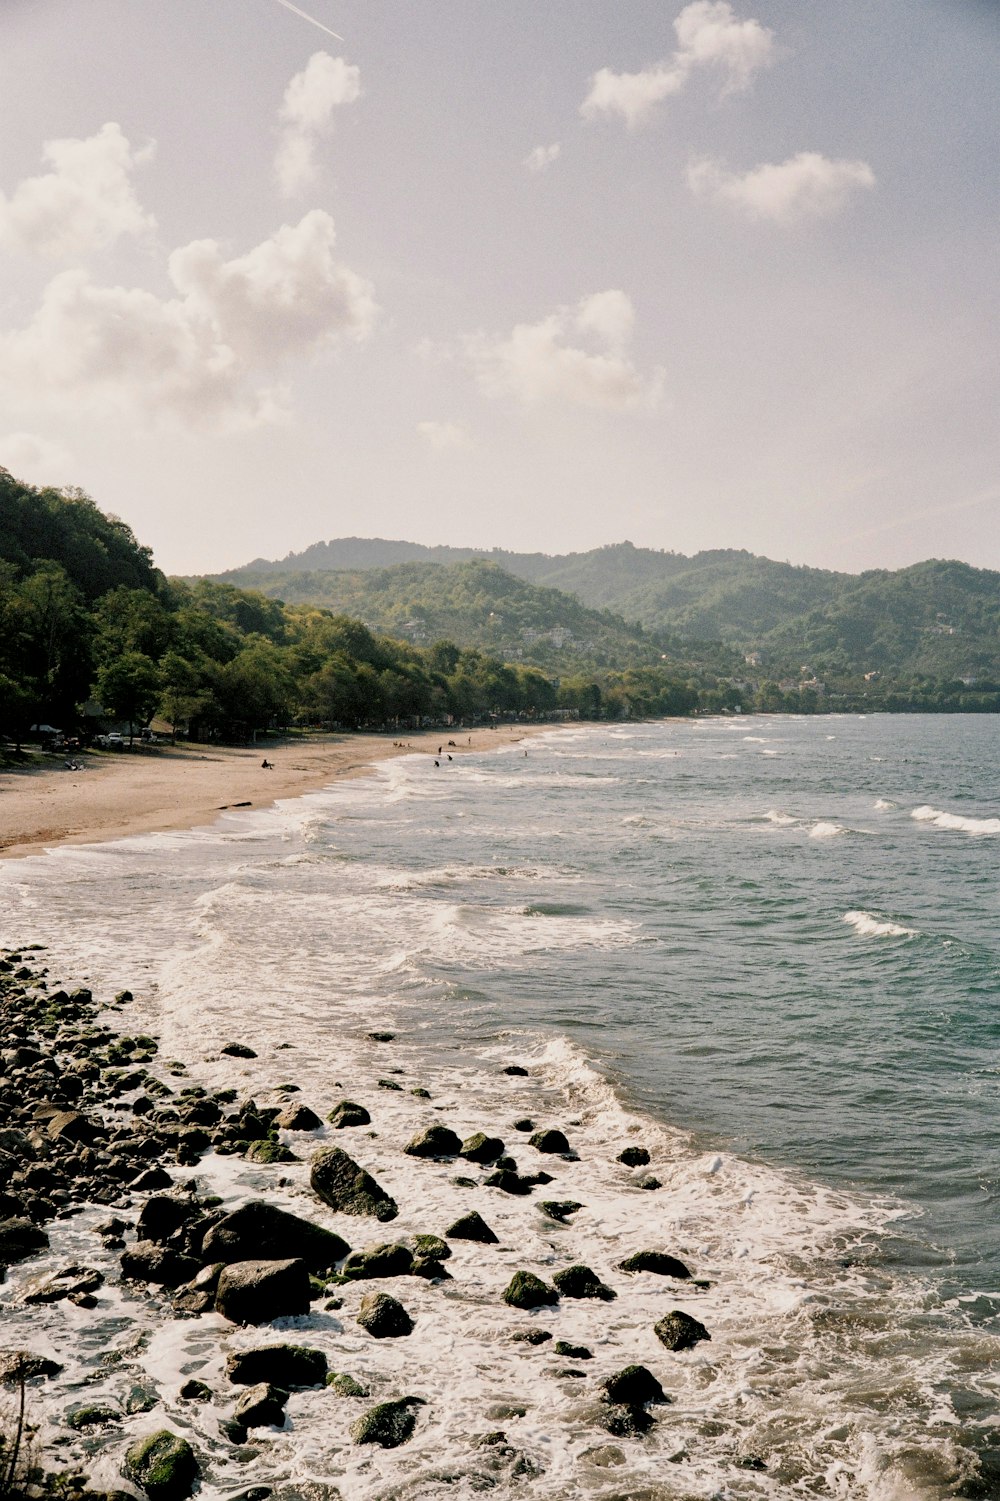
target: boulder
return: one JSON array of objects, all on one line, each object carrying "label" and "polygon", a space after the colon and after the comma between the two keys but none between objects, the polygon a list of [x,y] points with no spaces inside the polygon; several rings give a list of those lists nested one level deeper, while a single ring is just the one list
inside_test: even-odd
[{"label": "boulder", "polygon": [[269,1138],[253,1141],[248,1145],[244,1154],[247,1160],[264,1165],[271,1165],[299,1160],[295,1153],[278,1141]]},{"label": "boulder", "polygon": [[413,1237],[414,1252],[415,1256],[427,1260],[448,1260],[451,1256],[451,1249],[443,1238],[430,1234],[418,1234]]},{"label": "boulder", "polygon": [[538,1346],[551,1340],[553,1335],[548,1331],[540,1328],[531,1328],[514,1332],[511,1336],[512,1340],[519,1343],[525,1343],[532,1346]]},{"label": "boulder", "polygon": [[559,1223],[565,1223],[567,1218],[583,1207],[578,1201],[541,1201],[537,1207],[549,1218]]},{"label": "boulder", "polygon": [[130,1445],[124,1460],[124,1472],[128,1479],[144,1491],[151,1501],[182,1501],[190,1495],[198,1473],[198,1464],[190,1444],[184,1439],[166,1430],[160,1430]]},{"label": "boulder", "polygon": [[587,1347],[574,1345],[561,1340],[556,1342],[554,1349],[556,1354],[566,1358],[582,1360],[589,1360],[593,1358],[592,1352]]},{"label": "boulder", "polygon": [[635,1146],[629,1146],[619,1153],[616,1160],[626,1166],[630,1167],[645,1166],[650,1162],[650,1154],[646,1148]]},{"label": "boulder", "polygon": [[223,1218],[208,1231],[202,1246],[203,1261],[229,1263],[248,1260],[274,1260],[301,1259],[313,1273],[326,1270],[341,1260],[351,1249],[337,1234],[261,1200],[251,1200]]},{"label": "boulder", "polygon": [[220,1051],[222,1055],[243,1059],[253,1059],[258,1056],[255,1051],[245,1044],[237,1042],[229,1042],[221,1047]]},{"label": "boulder", "polygon": [[128,1279],[148,1283],[168,1288],[177,1288],[196,1277],[200,1269],[200,1262],[169,1247],[157,1244],[151,1241],[141,1241],[121,1254],[122,1275]]},{"label": "boulder", "polygon": [[683,1280],[690,1279],[692,1274],[685,1264],[673,1256],[666,1253],[650,1250],[643,1250],[635,1253],[619,1264],[621,1270],[628,1272],[648,1272]]},{"label": "boulder", "polygon": [[559,1294],[554,1287],[550,1287],[530,1271],[518,1270],[513,1276],[503,1294],[504,1301],[511,1306],[523,1309],[532,1309],[536,1307],[559,1303]]},{"label": "boulder", "polygon": [[409,1274],[413,1264],[413,1253],[403,1242],[375,1244],[353,1253],[348,1258],[343,1268],[343,1275],[349,1278],[360,1280],[402,1276]]},{"label": "boulder", "polygon": [[92,1145],[108,1134],[102,1124],[79,1112],[71,1111],[62,1111],[52,1117],[46,1126],[46,1134],[51,1141]]},{"label": "boulder", "polygon": [[495,1187],[506,1193],[515,1196],[524,1196],[529,1195],[535,1185],[531,1178],[521,1176],[515,1171],[501,1167],[492,1173],[484,1180],[485,1186]]},{"label": "boulder", "polygon": [[482,1164],[489,1164],[494,1162],[504,1154],[504,1144],[500,1138],[488,1136],[481,1131],[473,1134],[461,1143],[459,1155],[470,1161]]},{"label": "boulder", "polygon": [[347,1373],[333,1373],[327,1377],[326,1383],[327,1387],[333,1390],[340,1396],[365,1398],[370,1395],[369,1390],[358,1382]]},{"label": "boulder", "polygon": [[353,1102],[345,1100],[340,1102],[327,1116],[327,1121],[336,1129],[362,1126],[370,1124],[370,1114],[365,1108]]},{"label": "boulder", "polygon": [[54,1274],[41,1278],[29,1284],[23,1295],[23,1301],[30,1305],[50,1304],[67,1298],[76,1301],[89,1297],[103,1285],[104,1279],[102,1273],[94,1269],[73,1265],[64,1268]]},{"label": "boulder", "polygon": [[529,1118],[520,1118],[513,1123],[513,1129],[526,1134],[535,1131],[535,1122]]},{"label": "boulder", "polygon": [[662,1182],[653,1174],[647,1173],[641,1175],[633,1180],[633,1186],[642,1190],[653,1191],[662,1187]]},{"label": "boulder", "polygon": [[441,1124],[434,1124],[417,1133],[404,1149],[407,1155],[420,1158],[451,1158],[459,1154],[462,1148],[462,1141],[455,1132]]},{"label": "boulder", "polygon": [[237,1401],[233,1413],[234,1420],[246,1429],[283,1425],[285,1420],[284,1408],[288,1398],[288,1392],[266,1382],[261,1382],[248,1388]]},{"label": "boulder", "polygon": [[609,1406],[601,1420],[602,1426],[615,1437],[634,1437],[644,1435],[654,1424],[654,1419],[643,1407],[614,1404]]},{"label": "boulder", "polygon": [[312,1132],[321,1128],[322,1122],[316,1113],[302,1103],[287,1107],[277,1118],[274,1124],[279,1128],[287,1130]]},{"label": "boulder", "polygon": [[181,1399],[186,1401],[209,1402],[213,1400],[214,1394],[211,1388],[205,1383],[195,1378],[191,1378],[180,1387],[178,1394]]},{"label": "boulder", "polygon": [[32,1352],[20,1350],[0,1350],[0,1385],[16,1385],[38,1378],[48,1378],[59,1374],[64,1369],[61,1365],[50,1359]]},{"label": "boulder", "polygon": [[445,1233],[449,1239],[469,1240],[481,1243],[498,1244],[499,1238],[477,1212],[473,1210],[461,1216]]},{"label": "boulder", "polygon": [[518,1065],[507,1065],[500,1071],[506,1075],[516,1077],[528,1077],[528,1071],[525,1067]]},{"label": "boulder", "polygon": [[614,1290],[604,1284],[590,1268],[581,1264],[575,1264],[556,1273],[553,1277],[553,1282],[562,1296],[580,1299],[586,1298],[612,1302],[617,1296]]},{"label": "boulder", "polygon": [[335,1146],[320,1149],[313,1158],[310,1178],[311,1186],[321,1200],[334,1209],[348,1214],[372,1216],[383,1222],[396,1218],[398,1211],[396,1203],[375,1180],[344,1152]]},{"label": "boulder", "polygon": [[631,1365],[607,1377],[602,1384],[603,1400],[609,1403],[630,1406],[639,1406],[649,1403],[666,1403],[670,1400],[665,1395],[659,1382],[647,1368],[641,1365]]},{"label": "boulder", "polygon": [[226,1266],[220,1276],[215,1297],[215,1309],[232,1322],[258,1325],[279,1317],[300,1315],[309,1312],[310,1294],[309,1272],[305,1262],[299,1259],[280,1260],[247,1260]]},{"label": "boulder", "polygon": [[680,1310],[673,1310],[658,1321],[654,1326],[654,1331],[661,1343],[673,1351],[681,1351],[692,1348],[700,1341],[709,1341],[711,1337],[705,1326],[696,1319]]},{"label": "boulder", "polygon": [[268,1380],[284,1390],[299,1387],[321,1386],[327,1378],[327,1357],[322,1351],[309,1347],[285,1344],[256,1347],[231,1353],[226,1362],[226,1375],[233,1384],[254,1385]]},{"label": "boulder", "polygon": [[534,1147],[540,1152],[551,1154],[564,1154],[570,1152],[570,1145],[564,1133],[557,1129],[550,1128],[535,1132],[529,1139],[529,1144]]},{"label": "boulder", "polygon": [[146,1240],[158,1243],[166,1243],[180,1229],[200,1214],[199,1206],[192,1202],[190,1198],[171,1195],[155,1195],[147,1200],[142,1209],[136,1227],[137,1235],[140,1241]]},{"label": "boulder", "polygon": [[355,1421],[349,1429],[352,1438],[356,1444],[376,1443],[385,1448],[394,1448],[406,1442],[412,1434],[415,1423],[413,1408],[424,1405],[421,1398],[405,1397],[397,1400],[381,1403],[370,1409]]},{"label": "boulder", "polygon": [[49,1241],[47,1234],[28,1219],[16,1217],[0,1221],[0,1266],[8,1266],[26,1259],[37,1252],[48,1247]]},{"label": "boulder", "polygon": [[413,1321],[401,1303],[389,1294],[381,1293],[366,1293],[362,1299],[356,1322],[376,1339],[408,1336],[413,1330]]}]

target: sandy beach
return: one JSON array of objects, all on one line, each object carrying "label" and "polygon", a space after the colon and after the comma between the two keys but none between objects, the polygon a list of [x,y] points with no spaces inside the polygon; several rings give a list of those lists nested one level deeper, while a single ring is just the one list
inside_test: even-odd
[{"label": "sandy beach", "polygon": [[[157,747],[155,751],[89,753],[77,758],[83,770],[68,771],[61,757],[53,757],[50,765],[0,772],[0,859],[36,855],[55,845],[94,843],[146,832],[209,825],[220,812],[239,807],[265,807],[278,800],[316,790],[338,779],[363,775],[378,761],[418,752],[436,755],[439,745],[455,756],[509,745],[552,725],[503,725],[499,729],[410,731],[402,741],[382,734],[333,734],[283,741],[269,740],[252,749],[193,745]],[[274,767],[266,771],[261,764],[265,757]]]}]

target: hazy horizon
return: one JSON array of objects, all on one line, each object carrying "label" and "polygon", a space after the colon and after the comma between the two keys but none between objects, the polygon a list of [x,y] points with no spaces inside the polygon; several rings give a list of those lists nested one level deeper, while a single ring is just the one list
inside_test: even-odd
[{"label": "hazy horizon", "polygon": [[688,554],[723,547],[850,573],[944,557],[1000,569],[1000,354],[996,340],[1000,12],[975,0],[804,8],[785,0],[698,0],[685,4],[484,5],[308,0],[295,11],[280,0],[89,0],[5,0],[0,30],[0,463],[30,483],[79,485],[130,525],[168,573],[216,572],[351,534],[530,552],[583,552],[628,536],[634,545]]}]

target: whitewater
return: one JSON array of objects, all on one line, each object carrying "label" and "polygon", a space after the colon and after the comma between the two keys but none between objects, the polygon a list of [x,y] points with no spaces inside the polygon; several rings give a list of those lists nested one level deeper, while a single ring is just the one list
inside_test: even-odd
[{"label": "whitewater", "polygon": [[[51,974],[109,995],[127,984],[136,997],[127,1025],[160,1038],[162,1060],[185,1060],[188,1082],[276,1101],[290,1081],[321,1116],[345,1095],[370,1109],[373,1133],[346,1144],[401,1204],[390,1235],[435,1232],[476,1207],[500,1235],[500,1247],[456,1246],[444,1288],[408,1280],[401,1296],[418,1322],[411,1339],[371,1342],[341,1309],[286,1321],[282,1337],[319,1347],[381,1398],[412,1391],[426,1401],[409,1444],[384,1454],[350,1444],[345,1400],[325,1391],[293,1395],[287,1423],[237,1460],[216,1435],[221,1405],[191,1411],[175,1394],[190,1375],[221,1387],[222,1350],[258,1342],[214,1315],[179,1320],[111,1287],[97,1318],[64,1303],[25,1311],[16,1270],[0,1288],[5,1341],[56,1351],[66,1370],[44,1393],[47,1443],[112,1487],[123,1439],[151,1426],[127,1405],[138,1382],[207,1458],[202,1494],[229,1498],[257,1486],[281,1494],[359,1498],[473,1496],[486,1489],[480,1437],[499,1428],[528,1462],[527,1473],[490,1472],[488,1489],[500,1498],[865,1498],[874,1501],[994,1495],[1000,1330],[998,941],[997,723],[988,716],[723,719],[561,729],[500,753],[470,755],[444,767],[418,755],[378,766],[373,776],[194,831],[152,835],[0,865],[4,943],[45,943]],[[542,1163],[556,1179],[543,1193],[584,1206],[562,1225],[539,1213],[536,1201],[458,1182],[464,1166],[411,1161],[400,1150],[419,1127],[439,1120],[460,1133],[494,1129],[527,1172],[539,1165],[512,1123],[525,1118],[566,1131],[574,1157]],[[269,1170],[236,1158],[208,1157],[186,1174],[229,1206],[259,1195],[344,1232],[354,1246],[387,1237],[332,1219],[310,1194],[306,1162]],[[612,1439],[599,1427],[600,1378],[634,1361],[650,1366],[672,1400],[644,1439]],[[544,1276],[578,1261],[592,1267],[618,1297],[515,1316],[500,1299],[516,1267]],[[83,1394],[121,1404],[124,1429],[83,1440],[67,1432],[62,1415]],[[69,1221],[32,1274],[77,1258],[95,1266],[92,1214]],[[680,1355],[663,1350],[651,1327],[671,1307],[702,1320],[712,1339]],[[692,1284],[621,1272],[620,1261],[644,1247],[670,1251],[692,1268]],[[510,1338],[532,1320],[594,1357],[581,1364]],[[259,1057],[240,1064],[218,1052],[233,1037],[250,1043]],[[650,1151],[649,1168],[628,1169],[615,1159],[630,1144]]]}]

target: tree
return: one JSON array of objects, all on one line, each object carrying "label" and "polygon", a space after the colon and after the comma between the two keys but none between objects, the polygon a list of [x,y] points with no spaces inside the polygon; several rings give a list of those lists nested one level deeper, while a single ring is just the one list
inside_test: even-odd
[{"label": "tree", "polygon": [[153,713],[161,693],[161,678],[157,666],[148,656],[138,652],[127,652],[101,667],[97,679],[97,692],[103,706],[116,717],[129,723],[130,744],[133,743],[135,723],[146,724]]}]

